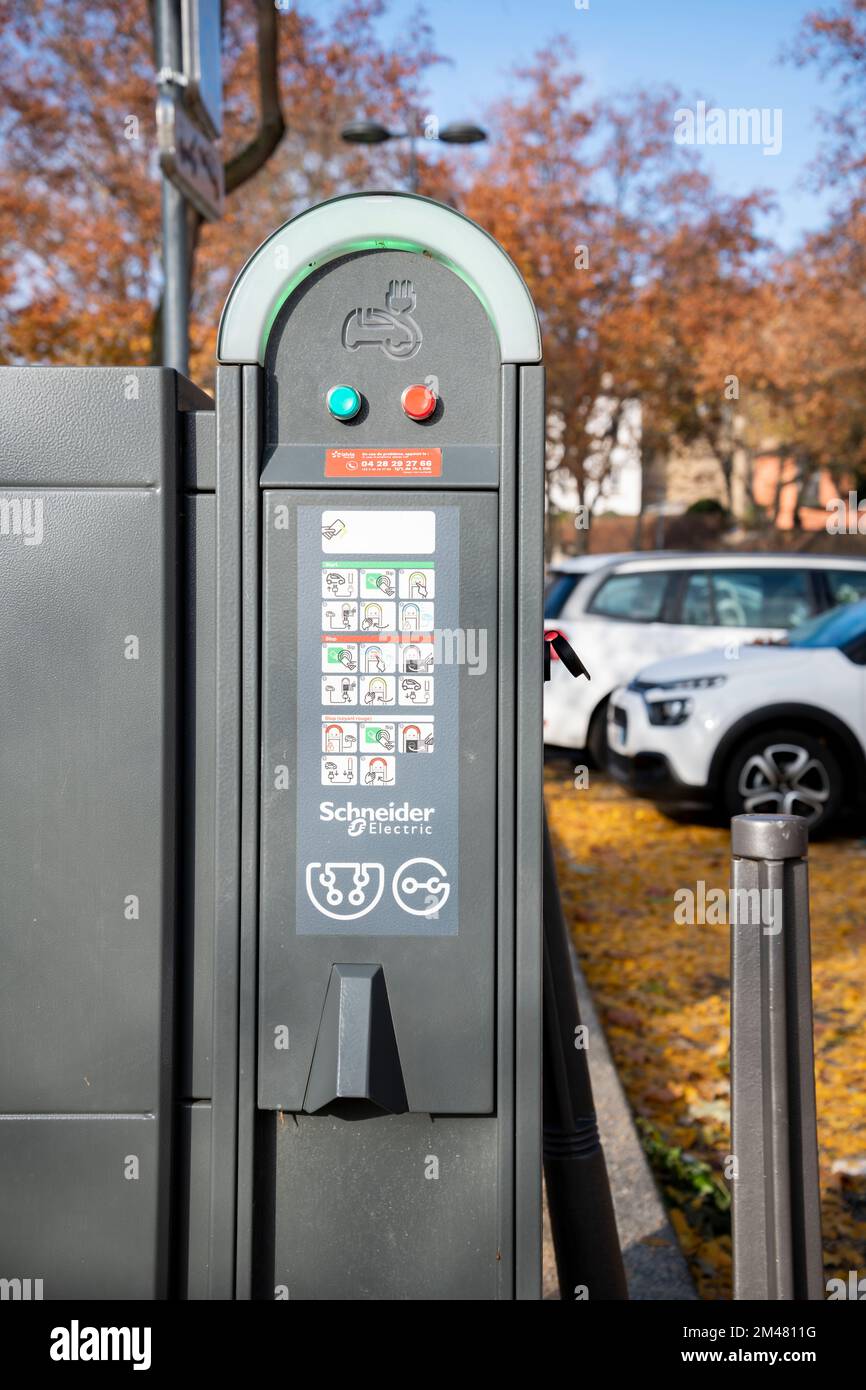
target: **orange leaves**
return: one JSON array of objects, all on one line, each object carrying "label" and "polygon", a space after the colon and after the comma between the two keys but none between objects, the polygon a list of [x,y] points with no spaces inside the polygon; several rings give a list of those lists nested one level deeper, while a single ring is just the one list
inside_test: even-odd
[{"label": "orange leaves", "polygon": [[542,321],[550,409],[563,428],[550,462],[577,482],[577,501],[608,477],[616,428],[601,438],[593,426],[599,400],[604,399],[615,421],[625,402],[640,402],[642,441],[646,458],[676,437],[685,442],[703,435],[720,456],[730,450],[731,410],[724,410],[726,378],[747,372],[745,346],[750,344],[757,315],[761,243],[754,228],[767,199],[757,194],[735,199],[719,195],[691,151],[673,143],[670,125],[677,94],[667,90],[634,92],[626,98],[586,103],[568,50],[558,45],[522,74],[524,85],[495,108],[489,156],[466,188],[461,205],[501,240],[524,274],[537,303]]},{"label": "orange leaves", "polygon": [[[866,235],[862,196],[832,230],[786,260],[768,264],[755,227],[767,201],[760,193],[730,199],[715,189],[695,153],[671,138],[676,93],[663,89],[592,101],[567,43],[555,38],[530,58],[485,120],[491,140],[476,153],[417,143],[420,192],[458,204],[504,244],[527,279],[542,318],[551,419],[551,472],[566,482],[565,499],[597,504],[615,470],[614,447],[633,431],[646,462],[659,450],[704,436],[728,477],[735,443],[755,444],[771,428],[803,458],[850,469],[866,464],[866,318],[863,293]],[[0,107],[5,113],[0,166],[0,361],[147,361],[160,287],[160,194],[155,145],[151,8],[144,0],[9,0],[0,7]],[[405,142],[359,151],[340,142],[341,125],[366,114],[397,130],[426,118],[425,73],[441,59],[426,21],[414,22],[411,43],[385,40],[380,0],[350,0],[325,21],[312,3],[297,3],[277,16],[280,97],[287,130],[266,166],[229,196],[223,221],[198,228],[193,281],[192,370],[205,385],[212,377],[214,332],[229,285],[253,247],[300,208],[355,187],[406,185],[409,155]],[[259,118],[255,7],[246,0],[226,0],[224,40],[225,118],[224,155],[229,161],[253,139]],[[724,392],[739,378],[740,406]]]},{"label": "orange leaves", "polygon": [[[10,0],[0,7],[0,108],[5,114],[0,161],[0,361],[147,363],[160,289],[160,193],[155,142],[152,6],[142,0]],[[339,141],[340,125],[365,111],[398,129],[412,110],[419,116],[426,110],[420,73],[438,59],[425,23],[414,26],[412,45],[384,42],[376,26],[382,7],[377,0],[349,0],[334,17],[320,23],[314,6],[295,6],[278,17],[281,98],[289,131],[263,170],[229,198],[225,219],[200,229],[193,283],[191,368],[203,385],[212,379],[214,338],[220,311],[232,279],[252,249],[292,214],[347,187],[399,181],[397,149],[359,156]],[[226,0],[224,7],[225,158],[239,152],[256,132],[259,110],[256,50],[256,8],[246,0]],[[443,194],[442,173],[430,173],[432,192]],[[422,142],[420,161],[423,180],[427,167]]]},{"label": "orange leaves", "polygon": [[[727,887],[730,839],[724,828],[672,823],[647,804],[634,801],[600,774],[593,774],[590,789],[576,792],[570,775],[547,768],[546,798],[553,841],[568,852],[558,860],[560,887],[573,938],[604,1023],[607,1038],[634,1113],[646,1125],[645,1144],[702,1297],[730,1297],[730,1247],[724,1203],[726,1158],[730,1151],[729,1108],[729,947],[727,926],[675,926],[673,892],[702,878],[710,886]],[[826,1277],[866,1268],[866,917],[866,857],[861,843],[842,838],[813,844],[810,851],[814,1009],[822,1210]]]}]

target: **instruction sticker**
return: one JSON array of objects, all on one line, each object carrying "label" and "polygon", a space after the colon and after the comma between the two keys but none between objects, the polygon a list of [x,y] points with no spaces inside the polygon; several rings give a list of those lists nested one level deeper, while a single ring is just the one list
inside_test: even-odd
[{"label": "instruction sticker", "polygon": [[416,448],[408,449],[332,448],[326,450],[325,477],[354,478],[384,477],[397,478],[440,477],[442,473],[442,457],[440,448]]},{"label": "instruction sticker", "polygon": [[452,936],[458,934],[459,793],[460,783],[459,664],[438,647],[438,633],[459,630],[459,515],[456,507],[357,506],[346,496],[338,506],[300,505],[297,520],[297,835],[299,866],[296,888],[296,929],[299,934]]}]

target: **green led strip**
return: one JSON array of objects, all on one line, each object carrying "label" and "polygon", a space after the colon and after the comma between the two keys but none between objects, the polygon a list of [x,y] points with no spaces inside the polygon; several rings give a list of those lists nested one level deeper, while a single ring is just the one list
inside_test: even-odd
[{"label": "green led strip", "polygon": [[309,263],[286,283],[266,323],[261,344],[260,360],[264,361],[268,341],[274,325],[285,303],[303,281],[318,269],[341,256],[361,251],[380,249],[405,251],[429,256],[445,266],[466,284],[482,305],[498,337],[497,325],[489,304],[479,288],[461,268],[449,259],[440,255],[417,243],[390,238],[365,240],[347,243],[329,253],[325,259]]}]

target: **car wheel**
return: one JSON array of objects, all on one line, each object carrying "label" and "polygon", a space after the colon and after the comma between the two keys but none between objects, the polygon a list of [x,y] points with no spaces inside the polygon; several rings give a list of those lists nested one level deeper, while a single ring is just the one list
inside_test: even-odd
[{"label": "car wheel", "polygon": [[739,747],[730,759],[725,776],[724,795],[727,808],[731,815],[748,813],[763,814],[795,814],[806,818],[812,829],[827,826],[839,808],[843,793],[843,778],[837,759],[826,743],[816,736],[794,729],[773,730],[754,736]]},{"label": "car wheel", "polygon": [[590,721],[587,738],[587,747],[596,768],[602,770],[606,769],[608,752],[607,725],[608,700],[606,697],[593,713]]}]

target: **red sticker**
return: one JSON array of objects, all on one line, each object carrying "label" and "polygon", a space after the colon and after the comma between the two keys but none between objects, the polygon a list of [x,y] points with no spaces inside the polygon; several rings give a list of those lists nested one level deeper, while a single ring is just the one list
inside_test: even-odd
[{"label": "red sticker", "polygon": [[354,478],[386,477],[397,478],[440,477],[442,471],[441,448],[385,449],[358,449],[336,448],[326,450],[325,477]]}]

